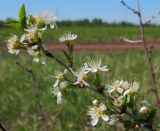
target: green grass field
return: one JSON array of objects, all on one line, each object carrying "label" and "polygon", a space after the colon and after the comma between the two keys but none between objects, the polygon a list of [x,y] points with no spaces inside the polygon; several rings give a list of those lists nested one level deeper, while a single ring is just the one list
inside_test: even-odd
[{"label": "green grass field", "polygon": [[[90,105],[95,97],[95,94],[90,92],[86,89],[75,89],[71,93],[64,95],[64,101],[62,105],[56,105],[56,98],[52,97],[50,91],[53,84],[53,74],[55,69],[61,69],[53,60],[47,59],[47,65],[44,65],[32,63],[30,58],[26,55],[14,56],[7,53],[1,53],[0,56],[0,90],[1,94],[0,99],[0,122],[4,124],[8,130],[17,131],[45,131],[45,126],[44,121],[48,123],[50,131],[86,131],[84,130],[102,131],[105,129],[111,130],[115,130],[114,127],[110,128],[101,121],[99,123],[95,128],[91,128],[89,121],[89,119],[86,114],[87,113],[88,105]],[[105,82],[109,82],[113,81],[117,79],[121,79],[131,81],[139,81],[141,84],[140,95],[147,97],[154,105],[154,101],[152,98],[149,88],[150,82],[150,78],[148,73],[148,69],[145,60],[144,52],[141,50],[137,50],[135,51],[123,51],[108,53],[93,53],[95,54],[89,53],[79,54],[75,55],[75,66],[78,67],[88,60],[98,58],[102,58],[103,64],[107,64],[109,68],[109,72],[103,74]],[[34,88],[32,85],[32,80],[30,75],[14,63],[18,61],[24,66],[28,67],[32,64],[34,73],[36,77],[36,83]],[[158,50],[153,53],[154,61],[154,66],[158,65],[160,61],[159,57],[160,53]],[[39,101],[42,106],[42,109],[45,117],[45,121],[41,119],[41,112],[38,104],[37,103],[37,94],[39,97]],[[66,60],[59,54],[54,54],[59,57],[64,61]],[[160,83],[159,74],[158,76],[158,86]]]},{"label": "green grass field", "polygon": [[[86,43],[97,42],[102,43],[111,42],[115,42],[119,41],[120,37],[127,37],[131,39],[137,39],[140,37],[139,32],[139,27],[133,26],[134,27],[125,26],[127,27],[118,26],[112,27],[114,26],[104,26],[84,27],[78,26],[64,27],[58,26],[58,28],[57,29],[49,30],[44,34],[45,41],[50,42],[58,42],[58,37],[64,33],[64,31],[71,31],[76,34],[78,34],[78,39],[75,41],[78,43]],[[146,27],[145,30],[146,38],[150,40],[155,40],[160,38],[160,27],[158,26],[149,26],[151,27]],[[12,33],[16,33],[19,34],[19,32],[15,29],[7,27],[5,28],[0,28],[0,43],[7,39],[8,35]]]}]

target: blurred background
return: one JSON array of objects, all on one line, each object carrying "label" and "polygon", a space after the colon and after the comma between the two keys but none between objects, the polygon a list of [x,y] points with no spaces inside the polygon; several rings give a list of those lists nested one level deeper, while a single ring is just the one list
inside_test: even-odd
[{"label": "blurred background", "polygon": [[[23,2],[25,5],[27,14],[38,15],[44,10],[49,10],[59,17],[57,24],[57,29],[49,29],[44,35],[44,42],[47,48],[58,57],[65,62],[66,60],[61,51],[65,48],[63,44],[59,43],[58,39],[65,31],[70,31],[78,35],[78,37],[74,42],[75,46],[74,59],[75,67],[78,67],[90,59],[102,59],[103,63],[107,65],[111,69],[108,73],[103,75],[105,82],[111,82],[117,79],[122,79],[130,81],[139,81],[142,87],[141,91],[143,95],[149,91],[150,81],[147,64],[145,60],[145,56],[143,50],[143,46],[140,44],[129,44],[121,40],[121,38],[128,38],[132,40],[136,40],[140,39],[139,18],[121,4],[120,0],[68,0],[33,0],[18,0],[15,1],[7,0],[1,1],[0,8],[0,93],[0,122],[7,130],[20,131],[43,131],[48,129],[50,131],[86,131],[95,130],[100,131],[106,129],[111,130],[115,130],[117,128],[109,127],[101,121],[96,127],[91,127],[88,116],[86,115],[88,107],[92,102],[96,95],[86,90],[73,90],[73,92],[69,94],[64,94],[64,101],[62,105],[56,105],[56,98],[51,95],[51,90],[54,80],[53,78],[54,70],[61,69],[54,61],[47,59],[47,65],[35,64],[27,54],[23,53],[17,56],[11,55],[7,52],[6,44],[5,40],[9,37],[10,34],[16,34],[20,35],[20,32],[14,28],[6,25],[6,20],[18,20],[18,11]],[[145,25],[145,36],[149,47],[151,46],[155,47],[152,56],[154,57],[153,62],[153,66],[156,67],[160,62],[160,55],[159,51],[160,45],[160,18],[159,14],[160,8],[160,1],[146,0],[140,0],[143,18],[143,22],[147,21],[155,15],[155,19]],[[18,62],[27,69],[32,69],[35,76],[34,82],[30,73],[29,73],[18,65],[16,63]],[[136,0],[124,0],[127,4],[136,9],[137,9],[137,5]],[[152,102],[152,96],[147,94],[147,98]],[[160,84],[160,80],[158,78],[158,84]]]}]

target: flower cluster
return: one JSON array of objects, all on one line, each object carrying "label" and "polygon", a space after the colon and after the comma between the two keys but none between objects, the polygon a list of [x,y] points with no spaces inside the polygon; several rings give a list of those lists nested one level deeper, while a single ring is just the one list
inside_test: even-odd
[{"label": "flower cluster", "polygon": [[[72,84],[81,88],[88,87],[90,86],[92,79],[92,78],[90,79],[89,77],[92,73],[93,75],[100,72],[100,71],[103,72],[109,71],[108,70],[107,66],[101,66],[102,62],[101,60],[96,60],[98,61],[90,61],[85,63],[84,66],[82,66],[79,70],[75,71],[74,72],[72,68],[69,69],[69,71],[65,70],[64,72],[55,72],[54,77],[57,80],[54,82],[53,91],[58,89],[57,88],[61,83],[66,82],[67,82],[67,80],[65,76],[66,75],[68,74],[66,73],[71,73],[72,77],[76,79],[76,80],[71,83]],[[58,95],[54,93],[53,93],[56,97]],[[62,93],[61,96],[62,98]],[[57,98],[58,100],[58,97]]]},{"label": "flower cluster", "polygon": [[[98,100],[94,100],[92,106],[89,106],[88,113],[90,117],[91,121],[91,125],[93,126],[97,125],[97,124],[99,120],[100,119],[104,120],[108,125],[112,125],[120,123],[124,123],[125,120],[126,122],[126,116],[133,117],[134,120],[136,117],[144,119],[144,116],[149,117],[151,112],[151,106],[148,101],[144,100],[139,101],[137,95],[139,88],[140,90],[140,86],[139,82],[137,82],[129,83],[128,81],[118,80],[117,80],[111,84],[104,84],[100,82],[98,84],[95,82],[99,81],[100,73],[101,72],[106,72],[109,70],[106,66],[102,66],[102,60],[96,60],[94,61],[89,61],[85,63],[84,64],[79,70],[75,71],[74,72],[73,68],[69,68],[68,71],[60,72],[56,72],[54,76],[56,80],[54,84],[52,93],[57,97],[57,104],[61,104],[62,102],[62,96],[63,94],[68,88],[65,88],[69,85],[73,85],[69,88],[79,87],[80,88],[86,88],[91,89],[97,92],[106,98],[107,98],[107,101],[99,102]],[[134,122],[134,121],[129,119],[129,120],[133,127],[136,122]],[[68,78],[72,78],[69,81]],[[100,90],[98,89],[101,88]]]},{"label": "flower cluster", "polygon": [[91,85],[87,83],[86,80],[88,79],[89,73],[95,74],[101,72],[99,71],[104,72],[108,71],[108,70],[107,66],[102,66],[101,68],[102,60],[98,60],[96,61],[90,61],[85,63],[83,67],[82,66],[80,70],[76,72],[72,71],[73,74],[77,77],[77,81],[74,83],[75,85],[79,84],[83,86],[82,87],[90,86]]},{"label": "flower cluster", "polygon": [[43,65],[44,63],[45,65],[45,49],[42,43],[43,35],[44,32],[48,27],[49,24],[52,29],[56,25],[57,17],[51,13],[47,11],[44,11],[43,13],[38,16],[28,16],[26,19],[26,23],[27,23],[25,27],[24,26],[24,31],[21,37],[19,39],[17,35],[12,35],[7,41],[7,45],[9,53],[14,54],[18,54],[21,48],[22,49],[26,49],[30,56],[31,55],[33,57],[33,61],[36,62],[37,62],[41,61]]},{"label": "flower cluster", "polygon": [[81,68],[76,71],[73,65],[73,49],[74,44],[71,44],[71,41],[76,39],[77,35],[70,32],[63,34],[59,39],[59,41],[64,43],[68,48],[68,52],[66,51],[63,52],[68,60],[67,64],[63,62],[58,58],[53,55],[44,47],[43,42],[43,34],[45,30],[49,28],[53,29],[56,25],[57,17],[48,11],[44,11],[44,12],[37,16],[33,16],[29,15],[26,19],[26,24],[23,28],[23,33],[20,39],[17,35],[12,35],[7,41],[7,45],[9,53],[14,54],[18,54],[21,49],[26,49],[29,54],[33,57],[33,62],[40,62],[45,65],[45,56],[54,59],[58,63],[65,68],[64,71],[56,71],[54,75],[55,83],[54,81],[53,87],[51,91],[53,95],[57,97],[57,104],[61,104],[63,100],[62,97],[63,93],[65,93],[74,88],[88,89],[98,94],[102,97],[101,102],[94,100],[92,106],[89,106],[88,114],[91,119],[91,125],[94,126],[98,123],[99,119],[103,120],[109,125],[113,125],[118,122],[123,123],[126,128],[130,127],[131,128],[135,127],[136,128],[140,128],[142,124],[147,127],[152,126],[154,117],[156,111],[154,110],[149,102],[143,99],[138,97],[138,91],[140,88],[139,82],[130,83],[127,81],[117,80],[111,84],[103,84],[109,82],[102,82],[101,75],[102,71],[106,73],[109,70],[107,66],[102,66],[102,60],[89,61],[83,64]]},{"label": "flower cluster", "polygon": [[59,18],[55,15],[54,15],[50,12],[46,10],[44,11],[39,15],[34,17],[34,21],[37,25],[41,27],[42,26],[50,26],[50,27],[52,30],[55,26],[56,28],[56,22],[58,19]]},{"label": "flower cluster", "polygon": [[106,89],[106,93],[110,96],[112,97],[113,104],[118,107],[123,106],[121,105],[125,104],[125,102],[129,103],[130,102],[130,98],[133,97],[138,90],[139,88],[139,83],[137,82],[129,83],[126,81],[120,80],[122,81],[116,80],[112,85],[108,85],[108,84],[105,85]]}]

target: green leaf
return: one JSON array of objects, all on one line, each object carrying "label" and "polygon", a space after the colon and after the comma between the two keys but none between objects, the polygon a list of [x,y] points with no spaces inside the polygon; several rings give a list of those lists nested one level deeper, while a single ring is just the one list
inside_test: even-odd
[{"label": "green leaf", "polygon": [[14,20],[7,20],[5,23],[6,26],[16,27],[19,23],[18,21]]},{"label": "green leaf", "polygon": [[127,130],[133,127],[133,122],[129,120],[125,120],[127,121],[124,121],[124,126]]},{"label": "green leaf", "polygon": [[20,131],[28,131],[28,129],[24,127],[23,127],[18,130]]},{"label": "green leaf", "polygon": [[21,31],[22,31],[22,27],[21,27],[20,23],[16,22],[8,21],[6,22],[6,26],[9,26],[17,29]]},{"label": "green leaf", "polygon": [[26,28],[26,16],[25,5],[23,3],[19,11],[19,22],[22,28],[22,29]]},{"label": "green leaf", "polygon": [[18,23],[18,21],[16,20],[8,20],[4,23],[8,25],[9,24],[14,23]]},{"label": "green leaf", "polygon": [[96,71],[95,76],[94,82],[95,86],[100,86],[101,81],[99,72],[97,72]]},{"label": "green leaf", "polygon": [[139,123],[144,124],[146,123],[146,119],[140,118],[141,117],[134,119],[135,123]]},{"label": "green leaf", "polygon": [[[130,96],[130,100],[128,104],[127,105],[131,108],[133,108],[135,105],[135,97],[134,96],[132,97]],[[129,97],[129,96],[125,96],[128,97]],[[127,102],[127,97],[126,100]]]},{"label": "green leaf", "polygon": [[149,121],[153,121],[154,118],[156,114],[157,110],[154,108],[154,110],[153,108],[149,114],[148,119]]},{"label": "green leaf", "polygon": [[33,16],[32,15],[28,15],[27,20],[26,20],[28,24],[32,24],[33,22]]}]

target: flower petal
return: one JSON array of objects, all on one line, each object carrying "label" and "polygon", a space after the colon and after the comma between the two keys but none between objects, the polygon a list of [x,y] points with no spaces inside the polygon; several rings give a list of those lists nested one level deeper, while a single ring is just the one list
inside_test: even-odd
[{"label": "flower petal", "polygon": [[58,85],[59,81],[58,79],[57,79],[54,84],[54,88],[55,87]]},{"label": "flower petal", "polygon": [[123,91],[123,89],[121,88],[117,88],[117,92],[120,93],[124,92]]},{"label": "flower petal", "polygon": [[91,123],[92,126],[94,126],[98,123],[99,117],[98,116],[94,116],[96,117],[92,118]]},{"label": "flower petal", "polygon": [[99,108],[103,111],[107,110],[106,109],[106,106],[102,103],[101,102]]},{"label": "flower petal", "polygon": [[105,121],[108,121],[109,119],[110,118],[106,115],[102,115],[102,119]]},{"label": "flower petal", "polygon": [[124,98],[127,94],[129,94],[131,90],[129,89],[130,90],[126,90],[123,95]]}]

